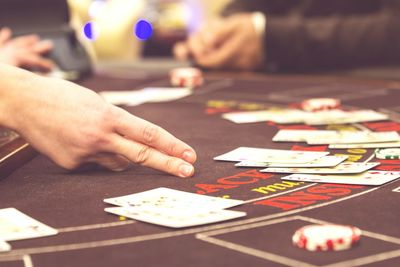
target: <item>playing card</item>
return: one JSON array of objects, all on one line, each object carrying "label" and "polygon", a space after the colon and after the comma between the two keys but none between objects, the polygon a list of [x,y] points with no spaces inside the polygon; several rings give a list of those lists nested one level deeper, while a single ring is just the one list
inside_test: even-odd
[{"label": "playing card", "polygon": [[262,172],[285,173],[292,173],[315,174],[352,174],[361,173],[375,167],[380,164],[379,162],[369,163],[355,163],[351,162],[349,163],[342,163],[334,167],[330,168],[274,168],[270,167],[259,171]]},{"label": "playing card", "polygon": [[330,143],[329,148],[334,149],[342,149],[361,148],[395,148],[400,147],[400,141],[396,141],[394,142],[373,143],[369,143],[353,144],[331,144]]},{"label": "playing card", "polygon": [[179,88],[173,87],[174,88],[164,87],[153,87],[151,88],[145,88],[141,91],[147,95],[149,99],[148,102],[152,103],[161,102],[167,102],[177,100],[192,94],[192,89],[184,87]]},{"label": "playing card", "polygon": [[5,241],[0,239],[0,252],[6,252],[11,250],[11,246],[6,242]]},{"label": "playing card", "polygon": [[281,124],[302,123],[306,112],[300,110],[294,109],[278,109],[276,110],[264,110],[256,111],[234,112],[226,113],[222,115],[223,118],[239,124],[244,123],[250,123],[259,122],[270,121]]},{"label": "playing card", "polygon": [[145,103],[162,102],[166,102],[176,100],[187,96],[191,94],[192,90],[189,88],[184,87],[180,88],[155,87],[153,88],[145,88],[140,90],[122,91],[104,91],[99,93],[107,102],[116,105],[136,106]]},{"label": "playing card", "polygon": [[294,167],[292,168],[307,167],[315,167],[313,168],[320,167],[334,167],[348,158],[348,156],[326,156],[319,158],[308,163],[275,163],[261,162],[243,161],[235,164],[235,166],[240,167],[282,167],[289,168]]},{"label": "playing card", "polygon": [[46,225],[26,215],[14,208],[0,209],[0,238],[5,241],[10,241],[26,239],[48,236],[55,235],[59,232],[57,230]]},{"label": "playing card", "polygon": [[291,130],[286,129],[282,130],[279,130],[278,133],[274,136],[272,140],[275,142],[307,142],[308,139],[311,139],[315,137],[327,135],[334,135],[338,132],[334,131],[320,130]]},{"label": "playing card", "polygon": [[162,187],[138,193],[119,197],[104,199],[104,202],[119,206],[126,206],[142,208],[147,207],[167,208],[181,210],[196,210],[200,208],[207,209],[224,209],[243,204],[243,200],[227,199],[202,195],[201,195]]},{"label": "playing card", "polygon": [[263,162],[296,163],[306,163],[327,155],[330,153],[328,152],[319,152],[299,151],[268,149],[245,147],[240,147],[229,152],[219,156],[215,157],[214,160],[227,161],[237,161],[239,162],[244,161]]},{"label": "playing card", "polygon": [[280,178],[283,180],[288,180],[308,182],[325,183],[349,184],[366,185],[381,185],[394,180],[400,178],[400,172],[378,171],[372,170],[360,174],[346,175],[326,175],[304,174],[294,174]]},{"label": "playing card", "polygon": [[357,123],[362,122],[377,121],[386,120],[389,118],[388,115],[371,110],[344,111],[340,110],[330,110],[326,111],[314,112],[312,116],[306,116],[304,122],[309,125],[317,125],[338,124]]},{"label": "playing card", "polygon": [[245,212],[225,210],[210,210],[201,208],[193,209],[187,209],[183,210],[171,208],[166,208],[146,207],[145,209],[142,207],[113,207],[111,208],[105,208],[105,211],[111,213],[133,219],[150,223],[169,227],[178,228],[187,227],[206,224],[229,220],[241,217],[246,216]]},{"label": "playing card", "polygon": [[107,102],[114,105],[125,105],[134,106],[139,105],[145,103],[149,101],[150,96],[144,93],[140,90],[135,90],[131,91],[104,91],[99,93],[104,99]]},{"label": "playing card", "polygon": [[315,137],[307,139],[307,143],[311,145],[333,144],[356,143],[372,143],[387,142],[400,141],[400,136],[396,131],[380,132],[358,131],[341,131],[334,134],[329,133],[325,135],[313,136]]}]

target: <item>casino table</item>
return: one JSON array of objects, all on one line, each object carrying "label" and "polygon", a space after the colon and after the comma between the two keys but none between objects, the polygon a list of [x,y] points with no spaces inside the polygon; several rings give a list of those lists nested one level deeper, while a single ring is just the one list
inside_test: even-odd
[{"label": "casino table", "polygon": [[[308,146],[301,143],[274,143],[271,139],[279,129],[314,129],[304,125],[279,125],[269,122],[246,124],[235,124],[220,117],[222,113],[230,111],[288,107],[297,106],[302,100],[314,97],[340,97],[345,108],[367,108],[390,111],[392,120],[351,125],[327,125],[318,129],[369,129],[373,131],[400,131],[397,114],[400,96],[400,84],[386,81],[307,75],[270,75],[209,72],[205,74],[205,85],[195,89],[193,95],[169,103],[149,103],[134,107],[125,107],[129,112],[160,125],[195,148],[198,154],[195,177],[184,179],[175,177],[134,164],[125,172],[111,172],[95,167],[76,171],[67,171],[57,166],[44,156],[40,155],[18,138],[1,147],[0,208],[14,207],[32,217],[58,230],[59,234],[54,236],[11,242],[13,251],[0,254],[0,266],[58,267],[77,266],[308,266],[400,266],[400,180],[379,187],[282,181],[279,174],[261,173],[255,168],[236,168],[232,162],[215,162],[212,158],[241,146],[282,149],[321,151],[328,150],[326,146]],[[103,212],[108,206],[102,199],[140,192],[159,187],[166,187],[205,195],[244,200],[245,204],[231,209],[246,212],[246,217],[224,222],[180,229],[174,229],[127,219]],[[329,252],[311,252],[293,246],[291,239],[294,232],[304,225],[326,223],[344,224],[359,227],[363,232],[360,242],[349,250]],[[79,83],[95,90],[127,90],[170,85],[166,73],[124,73],[120,75],[102,72]],[[349,161],[365,161],[373,158],[373,149],[350,149],[346,150],[329,150],[333,154],[349,155]],[[381,170],[400,171],[400,160],[379,160],[382,164],[375,168]]]}]

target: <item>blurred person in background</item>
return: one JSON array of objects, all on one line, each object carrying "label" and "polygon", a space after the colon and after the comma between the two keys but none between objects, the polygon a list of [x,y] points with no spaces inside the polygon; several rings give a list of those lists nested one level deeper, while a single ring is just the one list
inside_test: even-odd
[{"label": "blurred person in background", "polygon": [[0,29],[0,63],[8,64],[14,66],[21,67],[29,69],[39,69],[43,71],[50,71],[54,67],[54,63],[50,60],[43,56],[52,49],[53,45],[51,41],[46,40],[42,40],[36,35],[26,35],[13,38],[12,35],[12,31],[8,28],[5,27]]},{"label": "blurred person in background", "polygon": [[186,40],[175,45],[174,50],[175,57],[181,60],[191,59],[198,65],[205,68],[214,69],[262,70],[273,72],[278,71],[294,71],[299,72],[337,68],[347,68],[371,65],[385,65],[400,64],[400,0],[339,0],[333,1],[321,0],[233,0],[222,13],[222,17],[206,23]]}]

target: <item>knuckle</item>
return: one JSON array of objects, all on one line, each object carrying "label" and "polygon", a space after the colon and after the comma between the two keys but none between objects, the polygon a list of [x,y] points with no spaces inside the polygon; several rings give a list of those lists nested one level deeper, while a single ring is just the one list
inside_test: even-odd
[{"label": "knuckle", "polygon": [[136,157],[135,159],[135,163],[142,164],[143,164],[148,161],[149,157],[150,159],[151,152],[151,148],[147,146],[143,146],[138,152]]},{"label": "knuckle", "polygon": [[177,151],[178,147],[177,143],[173,141],[169,144],[169,153],[173,155],[175,155]]},{"label": "knuckle", "polygon": [[143,132],[143,136],[145,143],[150,144],[152,144],[156,142],[159,138],[160,133],[160,129],[156,126],[152,125],[148,125],[144,128]]},{"label": "knuckle", "polygon": [[102,132],[97,130],[92,130],[94,131],[88,131],[84,136],[84,141],[83,147],[84,153],[90,154],[101,150],[108,145],[110,141],[108,140],[107,135],[103,134]]},{"label": "knuckle", "polygon": [[165,167],[165,171],[170,173],[174,173],[175,171],[175,160],[173,158],[169,158],[166,160]]}]

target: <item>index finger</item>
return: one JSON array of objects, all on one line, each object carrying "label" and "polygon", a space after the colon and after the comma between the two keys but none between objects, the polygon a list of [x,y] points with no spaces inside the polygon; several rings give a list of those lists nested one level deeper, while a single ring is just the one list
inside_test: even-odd
[{"label": "index finger", "polygon": [[11,39],[12,33],[10,29],[6,27],[2,28],[0,28],[0,44],[4,44],[6,42]]},{"label": "index finger", "polygon": [[154,124],[133,115],[124,110],[120,109],[118,119],[115,123],[115,129],[119,134],[124,136],[127,138],[154,148],[174,157],[180,158],[190,163],[194,163],[197,157],[195,151],[191,147],[162,128]]}]

